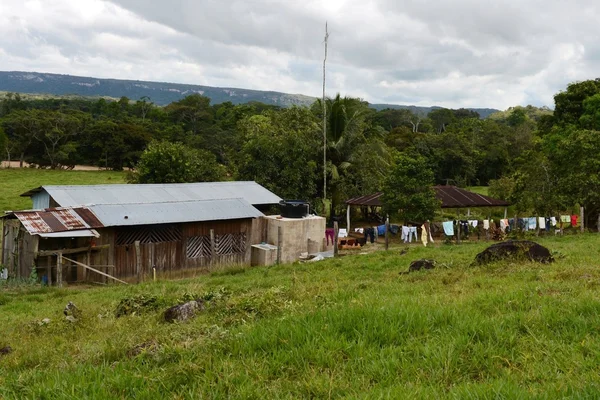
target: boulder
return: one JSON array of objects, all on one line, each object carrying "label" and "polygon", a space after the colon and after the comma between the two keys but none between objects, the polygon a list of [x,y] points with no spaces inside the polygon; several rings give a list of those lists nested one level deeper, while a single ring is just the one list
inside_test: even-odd
[{"label": "boulder", "polygon": [[511,240],[499,243],[492,245],[476,256],[475,260],[475,264],[485,264],[490,262],[508,259],[521,259],[544,263],[549,263],[554,261],[549,249],[534,242],[523,240]]},{"label": "boulder", "polygon": [[423,269],[434,269],[437,263],[433,260],[423,259],[422,259],[411,262],[409,267],[409,271],[407,272],[412,272],[419,271]]},{"label": "boulder", "polygon": [[194,317],[196,313],[204,309],[204,303],[202,299],[201,299],[191,301],[178,305],[172,307],[166,310],[164,314],[164,318],[166,322],[174,322],[178,321],[182,322]]}]

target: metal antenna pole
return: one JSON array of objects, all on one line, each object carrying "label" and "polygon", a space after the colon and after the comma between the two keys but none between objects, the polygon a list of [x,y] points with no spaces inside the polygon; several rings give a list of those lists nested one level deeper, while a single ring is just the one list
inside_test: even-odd
[{"label": "metal antenna pole", "polygon": [[326,80],[326,71],[327,49],[328,41],[329,33],[328,35],[327,21],[326,23],[325,36],[324,41],[324,45],[325,52],[323,64],[323,92],[322,96],[323,116],[323,144],[324,142],[323,151],[324,172],[323,179],[324,179],[323,196],[324,206],[326,199],[327,178],[326,165],[326,151],[327,141],[326,134],[327,130],[326,123],[327,112],[326,107],[325,88]]}]

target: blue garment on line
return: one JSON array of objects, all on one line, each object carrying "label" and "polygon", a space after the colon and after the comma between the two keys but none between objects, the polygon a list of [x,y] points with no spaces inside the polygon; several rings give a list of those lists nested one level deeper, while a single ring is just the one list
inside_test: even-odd
[{"label": "blue garment on line", "polygon": [[535,217],[532,217],[528,218],[528,226],[529,230],[535,230],[537,226],[537,222]]},{"label": "blue garment on line", "polygon": [[377,232],[379,236],[384,236],[385,234],[386,227],[385,225],[381,225],[377,227]]},{"label": "blue garment on line", "polygon": [[443,224],[444,233],[448,236],[454,236],[454,230],[453,221],[444,221]]},{"label": "blue garment on line", "polygon": [[394,235],[396,235],[399,231],[400,227],[397,225],[390,225],[390,232]]}]

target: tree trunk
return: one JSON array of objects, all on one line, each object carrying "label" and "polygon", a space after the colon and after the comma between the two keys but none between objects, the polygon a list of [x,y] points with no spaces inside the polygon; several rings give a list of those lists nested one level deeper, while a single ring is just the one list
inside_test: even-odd
[{"label": "tree trunk", "polygon": [[23,168],[24,164],[24,153],[21,153],[20,157],[20,161],[19,166],[21,168]]}]

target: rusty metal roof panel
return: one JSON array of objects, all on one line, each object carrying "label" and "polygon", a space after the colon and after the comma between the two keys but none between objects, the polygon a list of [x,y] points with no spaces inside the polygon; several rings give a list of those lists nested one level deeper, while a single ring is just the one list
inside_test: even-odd
[{"label": "rusty metal roof panel", "polygon": [[[21,222],[31,235],[84,230],[103,227],[102,223],[95,217],[91,211],[87,210],[67,208],[53,208],[55,209],[19,211],[13,213]],[[90,225],[84,218],[79,215],[81,214],[86,216],[89,221],[94,223]]]}]

